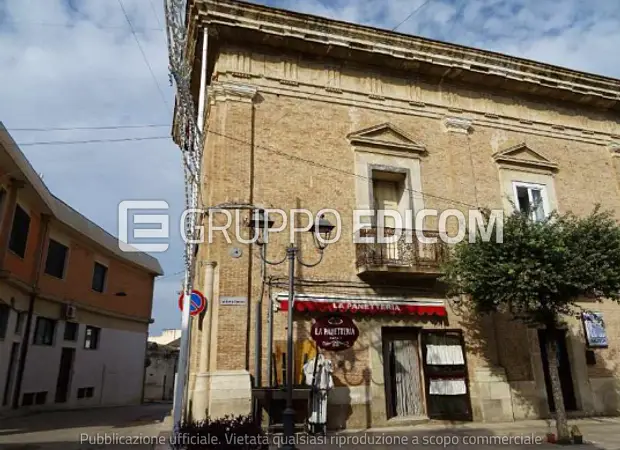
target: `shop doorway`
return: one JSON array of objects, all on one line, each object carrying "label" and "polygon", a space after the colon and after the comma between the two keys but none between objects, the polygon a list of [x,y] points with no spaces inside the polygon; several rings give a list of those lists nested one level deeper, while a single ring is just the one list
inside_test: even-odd
[{"label": "shop doorway", "polygon": [[553,330],[539,329],[538,334],[546,389],[549,409],[551,413],[555,413],[555,403],[553,397],[549,369],[547,349],[546,345],[548,336],[553,332],[555,335],[557,346],[558,369],[562,394],[566,411],[575,411],[577,408],[569,356],[568,355],[566,334],[566,330]]},{"label": "shop doorway", "polygon": [[384,373],[386,402],[386,407],[388,419],[397,418],[417,417],[425,415],[420,364],[418,349],[418,328],[382,328]]}]

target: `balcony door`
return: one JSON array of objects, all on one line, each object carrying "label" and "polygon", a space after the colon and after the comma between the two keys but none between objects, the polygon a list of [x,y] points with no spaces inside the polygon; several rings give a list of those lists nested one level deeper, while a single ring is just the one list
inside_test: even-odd
[{"label": "balcony door", "polygon": [[[394,217],[384,214],[384,211],[392,211],[399,212],[399,202],[400,198],[399,183],[395,181],[379,180],[373,180],[374,205],[377,219],[377,236],[383,236],[387,238],[393,235],[396,225]],[[393,242],[379,244],[385,259],[397,262],[399,259],[398,242]]]}]

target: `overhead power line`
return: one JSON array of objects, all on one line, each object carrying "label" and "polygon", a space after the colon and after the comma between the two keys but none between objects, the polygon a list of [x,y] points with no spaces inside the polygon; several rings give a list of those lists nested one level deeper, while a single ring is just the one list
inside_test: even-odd
[{"label": "overhead power line", "polygon": [[[290,159],[305,163],[306,164],[347,175],[368,180],[372,178],[361,175],[346,170],[294,155],[272,148],[265,146],[253,144],[249,141],[212,130],[206,129],[206,134],[213,134],[224,138],[230,140],[248,145],[255,145],[256,148],[265,150],[271,153]],[[70,140],[60,141],[46,141],[19,143],[18,146],[35,146],[58,145],[90,144],[101,143],[112,143],[132,141],[155,140],[171,139],[171,136],[153,136],[151,137],[136,137],[113,139]],[[409,188],[404,189],[410,192],[416,193],[424,197],[434,198],[455,204],[459,204],[470,207],[478,208],[478,206],[461,201],[431,194]]]},{"label": "overhead power line", "polygon": [[159,27],[163,30],[163,26],[159,18],[159,16],[154,5],[153,0],[149,0],[152,12],[153,12],[153,16],[154,15]]},{"label": "overhead power line", "polygon": [[165,275],[161,277],[156,278],[155,281],[156,282],[169,278],[175,277],[185,273],[185,270],[183,270],[171,274]]},{"label": "overhead power line", "polygon": [[390,31],[395,31],[401,26],[409,20],[431,1],[432,0],[427,0],[415,9],[403,20]]},{"label": "overhead power line", "polygon": [[[321,163],[284,152],[270,147],[254,144],[250,141],[221,133],[206,128],[206,133],[215,135],[234,141],[248,145],[254,145],[256,148],[265,150],[269,152],[283,157],[301,162],[317,167],[362,179],[372,181],[372,178],[332,166]],[[455,204],[458,204],[478,209],[477,205],[470,204],[462,201],[448,198],[427,193],[410,188],[405,188],[405,191],[419,194],[424,197],[434,198]]]},{"label": "overhead power line", "polygon": [[[92,24],[96,28],[100,29],[121,30],[127,30],[127,26],[101,25],[95,22],[91,21],[81,21],[70,24],[43,22],[18,21],[14,20],[8,19],[2,22],[15,25],[25,25],[62,28],[76,28],[76,25],[81,24]],[[146,31],[164,31],[163,27],[141,27],[136,30],[137,32]]]},{"label": "overhead power line", "polygon": [[19,143],[18,144],[19,147],[28,146],[60,145],[86,144],[101,143],[111,143],[133,141],[156,140],[171,139],[171,136],[152,136],[150,137],[135,137],[112,139],[100,139],[78,140],[50,141],[42,141]]},{"label": "overhead power line", "polygon": [[172,124],[146,124],[142,125],[120,125],[98,126],[88,126],[66,127],[49,127],[37,128],[19,127],[7,128],[11,131],[27,131],[31,132],[46,131],[69,131],[92,130],[112,130],[129,129],[152,128],[156,128],[165,127],[170,128]]},{"label": "overhead power line", "polygon": [[130,28],[132,34],[136,42],[145,63],[149,71],[158,90],[164,104],[166,108],[166,112],[170,114],[171,110],[165,95],[159,83],[151,65],[142,46],[131,21],[123,5],[122,0],[118,0],[119,5],[128,24]]}]

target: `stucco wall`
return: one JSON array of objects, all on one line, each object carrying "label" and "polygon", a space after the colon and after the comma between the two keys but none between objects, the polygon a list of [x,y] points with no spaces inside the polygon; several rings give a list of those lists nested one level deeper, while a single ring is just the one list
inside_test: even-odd
[{"label": "stucco wall", "polygon": [[[147,331],[146,324],[138,327],[129,322],[86,314],[78,315],[79,330],[76,341],[64,341],[65,321],[61,319],[58,305],[39,300],[33,320],[29,347],[22,384],[22,394],[48,391],[46,405],[32,405],[31,409],[67,408],[89,406],[106,406],[140,403],[142,396],[142,392]],[[55,393],[62,348],[75,348],[75,355],[67,403],[55,404]],[[0,341],[0,392],[4,391],[9,361],[10,348],[13,342],[18,342],[22,339],[14,334],[14,325],[17,315],[12,311],[6,338]],[[32,345],[36,320],[40,316],[58,320],[56,327],[53,346]],[[84,349],[85,325],[101,327],[98,349]],[[94,387],[93,397],[77,399],[78,388]],[[11,401],[1,409],[10,409]],[[14,382],[9,394],[12,399]]]}]

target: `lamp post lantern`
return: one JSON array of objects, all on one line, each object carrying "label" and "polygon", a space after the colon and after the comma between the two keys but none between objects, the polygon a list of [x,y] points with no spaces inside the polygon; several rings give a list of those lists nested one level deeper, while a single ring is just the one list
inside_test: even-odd
[{"label": "lamp post lantern", "polygon": [[[260,252],[261,259],[271,265],[278,265],[288,260],[289,273],[288,278],[289,289],[288,296],[288,315],[286,377],[286,406],[283,412],[284,438],[280,450],[295,450],[294,439],[294,431],[295,411],[293,407],[293,354],[294,350],[293,339],[293,327],[295,262],[307,268],[314,267],[321,263],[327,243],[319,241],[319,234],[324,240],[328,240],[334,227],[328,220],[321,216],[314,223],[308,231],[313,234],[313,242],[319,253],[319,260],[313,263],[306,263],[299,257],[299,248],[292,243],[286,248],[286,256],[278,261],[271,261],[266,258],[266,252]],[[266,245],[267,241],[265,237],[268,229],[272,227],[274,223],[265,215],[263,210],[257,209],[254,213],[248,226],[259,229],[259,235],[257,241],[259,245]]]}]

